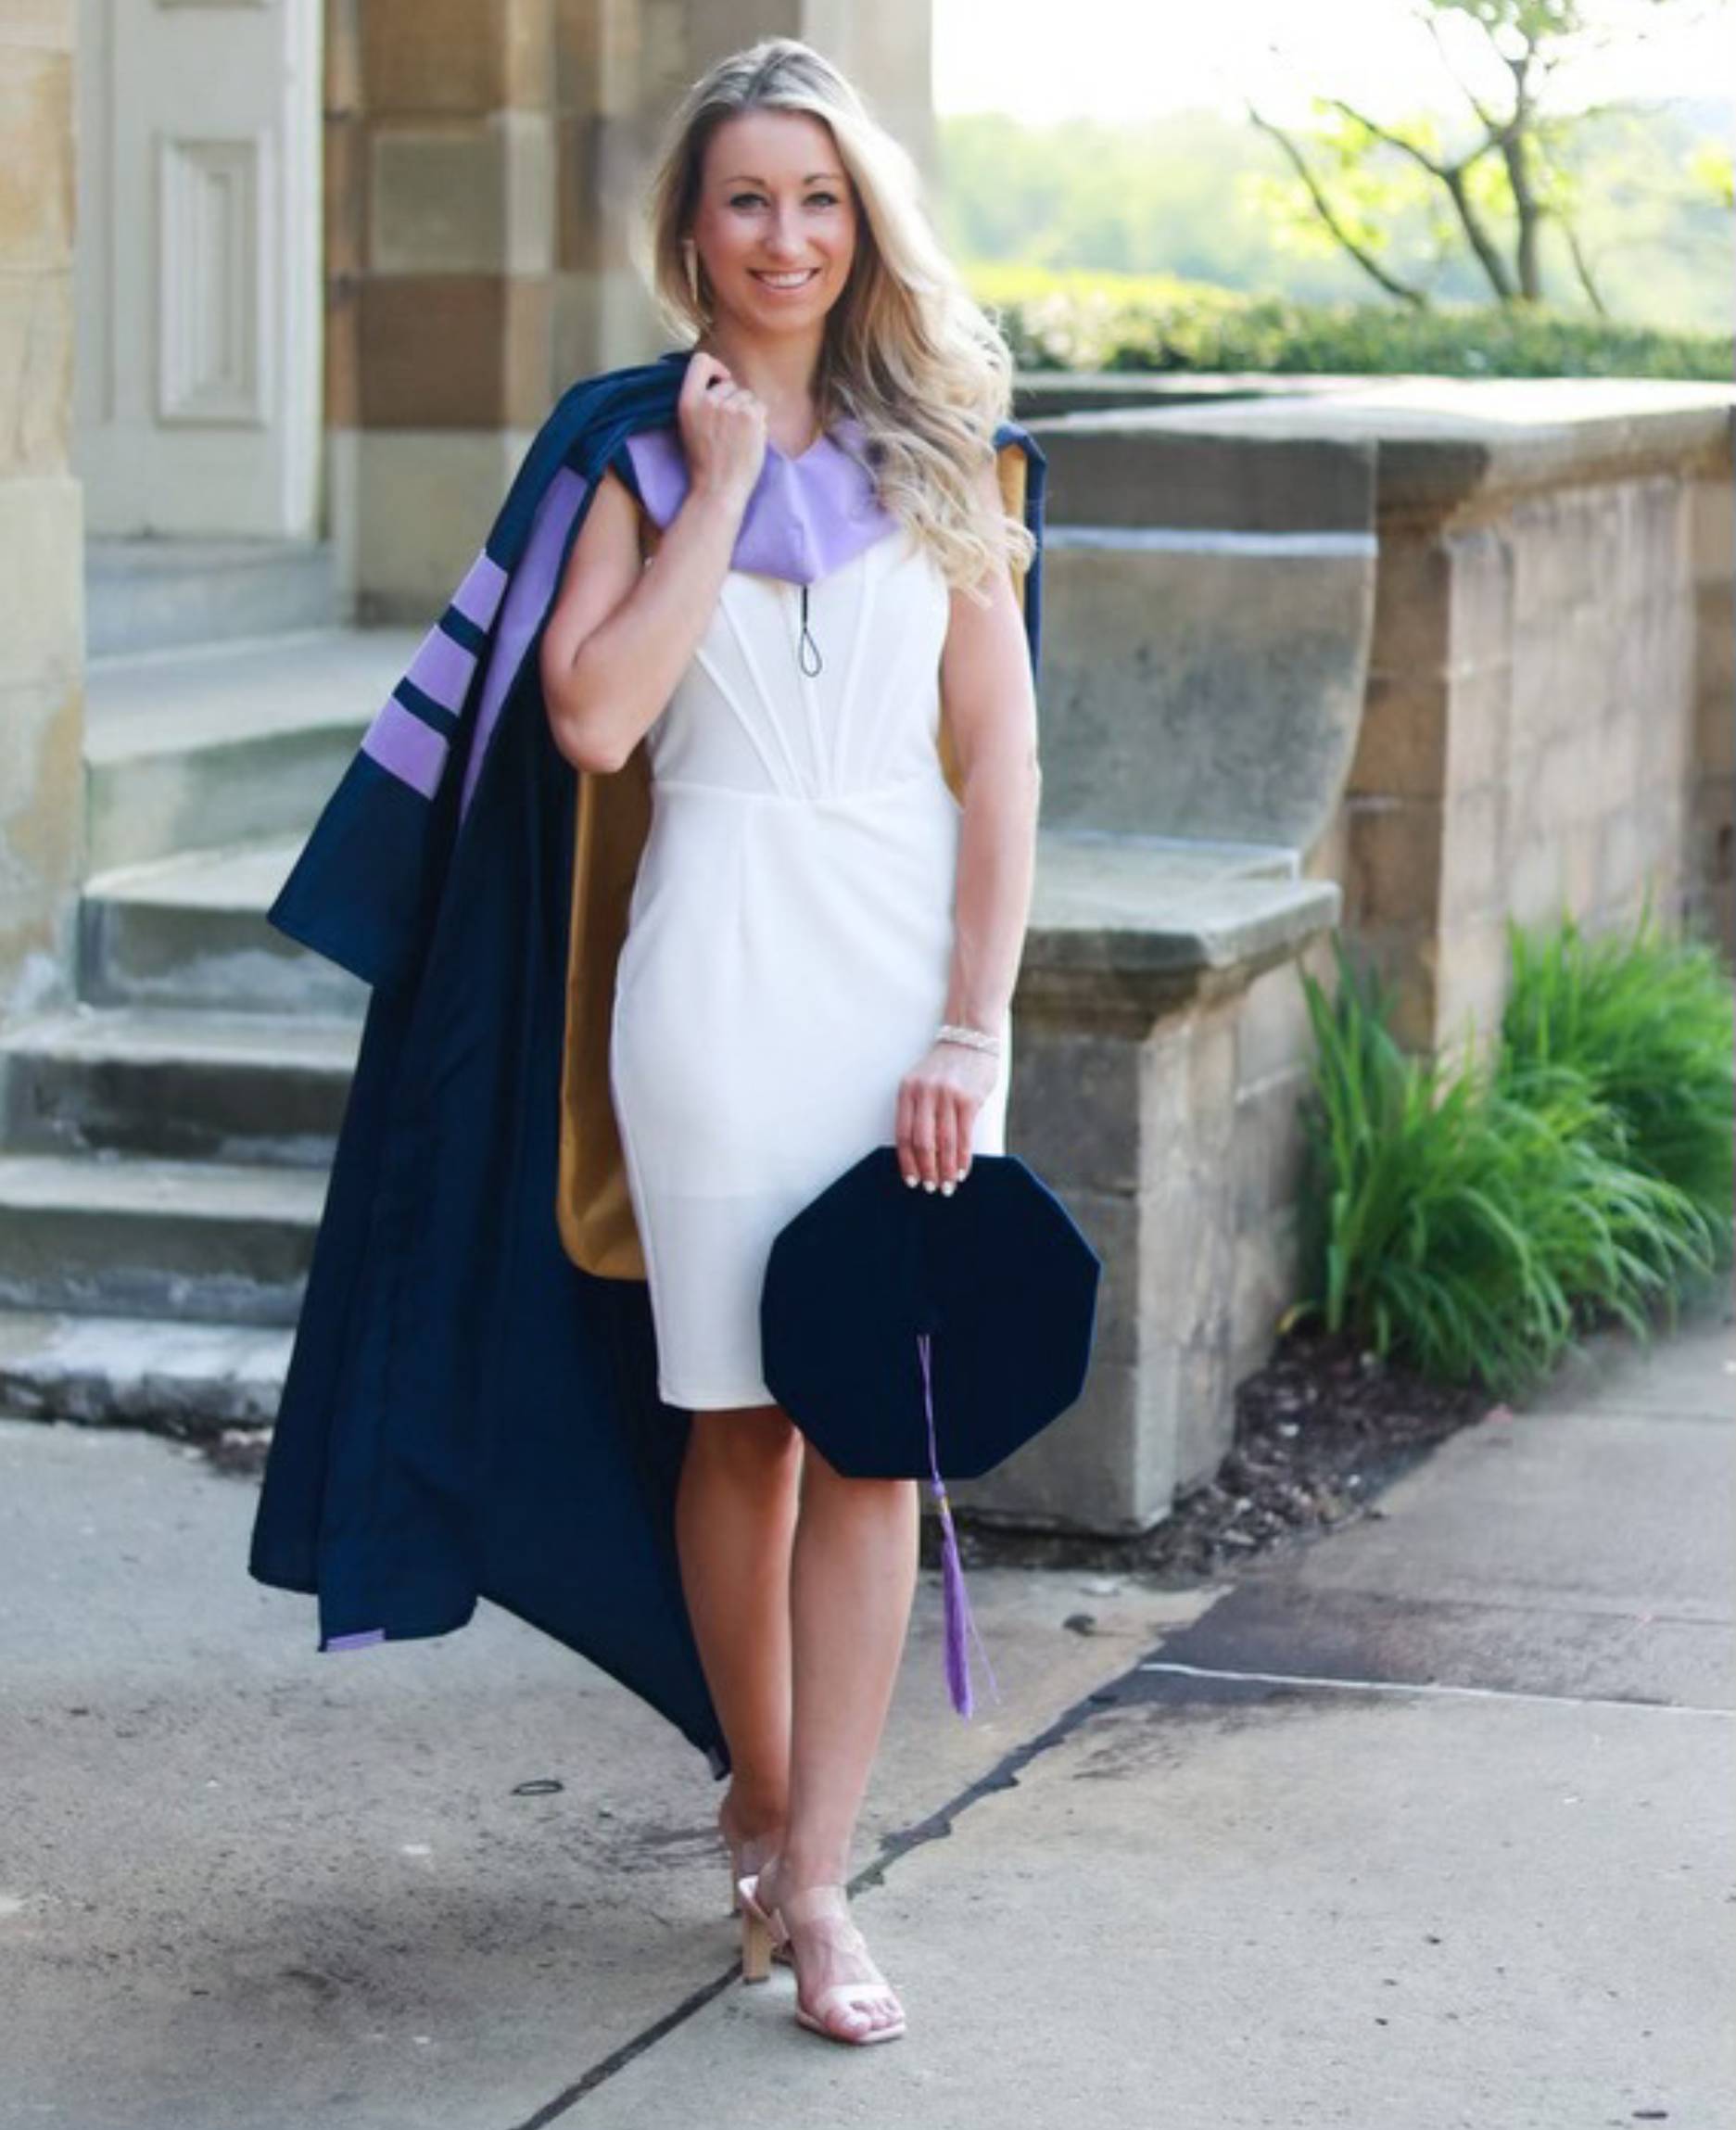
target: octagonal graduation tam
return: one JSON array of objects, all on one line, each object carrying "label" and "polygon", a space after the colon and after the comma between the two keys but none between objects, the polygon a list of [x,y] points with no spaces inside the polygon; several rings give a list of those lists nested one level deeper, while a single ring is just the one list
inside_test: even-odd
[{"label": "octagonal graduation tam", "polygon": [[1101,1262],[1058,1197],[1018,1155],[972,1154],[965,1178],[950,1196],[904,1184],[894,1146],[881,1144],[843,1172],[779,1229],[768,1253],[760,1302],[763,1376],[774,1399],[839,1472],[856,1477],[929,1477],[942,1522],[948,1689],[960,1714],[972,1711],[965,1632],[974,1633],[941,1467],[962,1478],[989,1472],[1078,1400],[1089,1370]]}]

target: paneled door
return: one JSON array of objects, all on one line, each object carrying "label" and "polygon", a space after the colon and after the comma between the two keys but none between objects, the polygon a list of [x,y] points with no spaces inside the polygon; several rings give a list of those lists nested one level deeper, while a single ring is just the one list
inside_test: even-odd
[{"label": "paneled door", "polygon": [[309,537],[318,532],[320,420],[320,0],[80,0],[78,62],[79,216],[76,247],[76,453],[90,532],[109,535]]}]

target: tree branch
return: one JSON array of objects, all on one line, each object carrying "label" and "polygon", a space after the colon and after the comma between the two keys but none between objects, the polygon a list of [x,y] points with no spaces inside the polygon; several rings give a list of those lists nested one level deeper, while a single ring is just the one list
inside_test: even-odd
[{"label": "tree branch", "polygon": [[1441,34],[1438,16],[1431,10],[1423,15],[1424,23],[1430,35],[1445,70],[1470,105],[1491,139],[1495,138],[1502,129],[1502,122],[1486,108],[1470,85],[1458,71],[1450,56]]},{"label": "tree branch", "polygon": [[1470,199],[1464,174],[1464,164],[1442,171],[1441,177],[1473,250],[1501,301],[1510,303],[1514,294],[1513,277],[1489,233],[1485,229]]},{"label": "tree branch", "polygon": [[1341,99],[1327,97],[1324,101],[1367,129],[1375,137],[1411,156],[1446,188],[1471,247],[1501,301],[1511,302],[1515,292],[1513,278],[1490,235],[1484,227],[1471,201],[1464,173],[1474,163],[1499,143],[1491,138],[1482,141],[1454,163],[1441,163],[1408,140],[1375,122]]},{"label": "tree branch", "polygon": [[1590,264],[1574,226],[1565,217],[1557,212],[1555,219],[1564,235],[1577,278],[1596,313],[1604,319],[1609,315],[1607,307],[1594,281]]},{"label": "tree branch", "polygon": [[[1435,178],[1444,181],[1448,167],[1441,164],[1415,144],[1375,120],[1341,98],[1327,96],[1320,100],[1362,126],[1373,135],[1412,158]],[[1489,144],[1484,142],[1464,160],[1468,161],[1483,152]]]},{"label": "tree branch", "polygon": [[1528,300],[1538,300],[1541,294],[1538,240],[1540,215],[1531,180],[1527,132],[1531,112],[1527,70],[1535,46],[1529,44],[1517,59],[1510,63],[1514,83],[1514,124],[1502,148],[1517,223],[1516,262],[1520,293]]},{"label": "tree branch", "polygon": [[1387,292],[1420,310],[1430,308],[1428,295],[1398,280],[1382,267],[1377,260],[1361,245],[1342,223],[1299,148],[1275,122],[1267,120],[1249,103],[1246,107],[1252,123],[1274,140],[1293,167],[1326,228],[1350,257]]}]

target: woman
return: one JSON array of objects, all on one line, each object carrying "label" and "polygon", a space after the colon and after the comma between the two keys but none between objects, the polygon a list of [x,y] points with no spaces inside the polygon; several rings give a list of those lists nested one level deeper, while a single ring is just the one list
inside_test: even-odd
[{"label": "woman", "polygon": [[[647,742],[656,801],[617,975],[610,1077],[649,1274],[662,1397],[694,1414],[676,1508],[681,1578],[707,1680],[730,1749],[732,1782],[718,1817],[743,1904],[744,1973],[762,1976],[767,1936],[789,1949],[803,2023],[847,2043],[893,2039],[905,2022],[843,1900],[852,1835],[906,1636],[918,1558],[918,1483],[845,1478],[803,1439],[759,1379],[756,1301],[767,1248],[779,1224],[868,1146],[893,1139],[907,1185],[951,1194],[968,1176],[972,1150],[1003,1151],[1009,1007],[1029,907],[1039,779],[1029,658],[1007,561],[1027,558],[1032,535],[1002,512],[990,440],[1008,408],[1010,361],[936,247],[919,205],[913,167],[829,61],[799,42],[777,38],[718,62],[684,99],[653,189],[653,285],[694,341],[678,407],[687,497],[642,570],[635,501],[614,470],[601,481],[541,640],[541,678],[556,745],[581,770],[608,774]],[[810,588],[732,566],[738,531],[771,453],[796,481],[866,468],[892,527]],[[955,803],[934,753],[942,697],[965,797]]]}]

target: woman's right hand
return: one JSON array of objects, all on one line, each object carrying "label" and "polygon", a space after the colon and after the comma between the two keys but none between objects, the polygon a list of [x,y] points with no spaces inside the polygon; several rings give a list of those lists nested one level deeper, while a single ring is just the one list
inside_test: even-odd
[{"label": "woman's right hand", "polygon": [[743,511],[762,472],[767,437],[767,412],[754,393],[735,382],[726,365],[713,356],[696,349],[687,366],[678,403],[679,430],[693,491],[716,495]]}]

